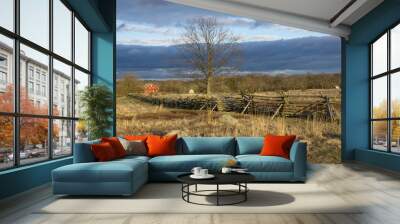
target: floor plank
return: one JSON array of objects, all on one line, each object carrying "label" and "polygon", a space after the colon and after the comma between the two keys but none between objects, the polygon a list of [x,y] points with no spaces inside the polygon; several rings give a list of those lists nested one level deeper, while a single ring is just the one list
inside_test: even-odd
[{"label": "floor plank", "polygon": [[395,224],[400,223],[400,174],[394,173],[355,163],[348,163],[344,164],[325,164],[311,165],[307,182],[321,185],[350,203],[358,202],[364,206],[361,214],[149,214],[39,214],[33,213],[37,208],[57,199],[51,193],[50,186],[43,186],[5,200],[0,201],[0,223],[31,224],[66,224],[70,223],[85,224],[134,224],[138,223],[145,224],[217,224],[225,223],[236,224],[260,224],[265,223],[272,224],[291,223],[317,224],[322,223],[333,224],[337,223],[346,224]]}]

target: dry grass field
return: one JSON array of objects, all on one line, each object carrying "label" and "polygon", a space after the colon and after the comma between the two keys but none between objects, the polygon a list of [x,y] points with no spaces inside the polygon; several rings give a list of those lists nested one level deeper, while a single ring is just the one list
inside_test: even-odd
[{"label": "dry grass field", "polygon": [[309,151],[308,157],[310,162],[315,163],[339,163],[341,143],[340,136],[340,121],[329,122],[320,120],[312,119],[285,118],[277,117],[272,120],[269,116],[223,112],[176,109],[153,105],[142,102],[126,96],[121,96],[117,98],[117,129],[118,135],[133,134],[163,134],[176,133],[181,136],[263,136],[266,134],[295,134],[303,141],[307,142]]}]

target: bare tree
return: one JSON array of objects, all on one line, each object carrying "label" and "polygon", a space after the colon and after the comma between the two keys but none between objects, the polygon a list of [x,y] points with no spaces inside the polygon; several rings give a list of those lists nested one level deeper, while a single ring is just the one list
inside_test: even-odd
[{"label": "bare tree", "polygon": [[206,83],[208,96],[212,93],[211,86],[211,81],[214,76],[237,66],[240,58],[240,50],[238,45],[239,37],[234,35],[231,31],[218,22],[216,18],[212,17],[208,17],[204,18],[199,18],[189,21],[185,27],[185,31],[181,37],[182,44],[181,49],[184,55],[185,60],[196,70],[202,75]]}]

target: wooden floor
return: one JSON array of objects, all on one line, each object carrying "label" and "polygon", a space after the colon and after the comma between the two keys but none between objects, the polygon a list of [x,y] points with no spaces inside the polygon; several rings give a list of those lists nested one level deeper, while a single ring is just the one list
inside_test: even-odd
[{"label": "wooden floor", "polygon": [[113,224],[151,224],[218,224],[222,223],[237,224],[253,224],[266,223],[270,224],[279,223],[302,223],[306,224],[321,223],[359,223],[400,224],[400,175],[358,164],[341,164],[343,165],[311,165],[309,175],[309,182],[320,184],[329,190],[335,193],[347,201],[363,201],[367,206],[363,208],[361,213],[353,214],[235,214],[123,214],[35,214],[34,211],[39,207],[55,199],[51,192],[49,186],[44,186],[34,190],[0,202],[0,223],[5,223],[9,224],[14,223],[40,224],[61,223],[76,223],[92,224],[96,223]]}]

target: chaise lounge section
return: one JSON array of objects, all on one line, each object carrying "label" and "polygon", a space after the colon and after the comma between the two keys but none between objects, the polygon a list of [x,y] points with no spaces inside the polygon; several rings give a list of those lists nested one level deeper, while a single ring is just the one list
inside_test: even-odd
[{"label": "chaise lounge section", "polygon": [[53,170],[52,175],[53,194],[80,195],[132,195],[142,186],[148,181],[148,162],[149,158],[145,156],[128,156],[121,159],[105,162],[97,162],[90,148],[91,144],[96,144],[101,141],[90,141],[92,142],[80,143],[75,144],[74,159],[74,163]]},{"label": "chaise lounge section", "polygon": [[231,160],[236,160],[241,167],[246,169],[256,177],[256,181],[263,182],[304,182],[306,178],[307,153],[306,144],[296,141],[292,146],[290,153],[290,159],[274,156],[259,156],[263,144],[264,137],[182,137],[177,140],[176,147],[177,155],[159,156],[151,158],[146,156],[128,156],[121,159],[105,162],[97,162],[91,150],[91,144],[100,143],[96,141],[75,144],[74,163],[53,170],[53,194],[82,195],[132,195],[142,186],[149,181],[156,182],[169,181],[176,181],[176,177],[181,174],[190,172],[192,168],[198,166],[206,168],[213,172],[217,172]]}]

